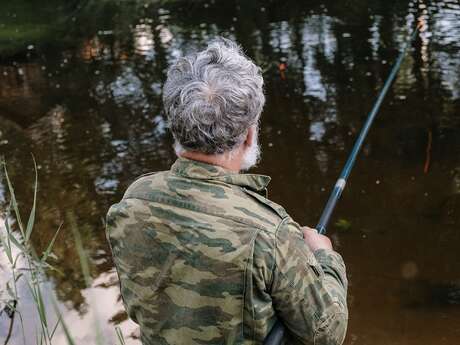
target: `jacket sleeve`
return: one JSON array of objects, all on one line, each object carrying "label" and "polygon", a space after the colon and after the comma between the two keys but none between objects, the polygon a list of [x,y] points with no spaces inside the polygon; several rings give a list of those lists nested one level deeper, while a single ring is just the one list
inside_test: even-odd
[{"label": "jacket sleeve", "polygon": [[275,254],[275,265],[273,272],[271,291],[272,302],[277,315],[288,329],[289,344],[341,345],[345,339],[348,317],[348,313],[346,300],[347,288],[347,282],[345,266],[340,255],[332,250],[318,250],[314,254],[304,242],[302,232],[298,224],[289,219],[279,225],[276,235]]},{"label": "jacket sleeve", "polygon": [[139,200],[131,199],[123,200],[109,209],[106,219],[106,234],[112,253],[114,264],[118,274],[122,301],[129,316],[134,322],[138,323],[138,316],[143,313],[144,309],[143,296],[141,292],[146,290],[142,288],[141,279],[142,273],[148,265],[148,253],[152,251],[149,247],[150,243],[145,231],[140,231],[144,224],[143,220],[146,216],[142,204]]}]

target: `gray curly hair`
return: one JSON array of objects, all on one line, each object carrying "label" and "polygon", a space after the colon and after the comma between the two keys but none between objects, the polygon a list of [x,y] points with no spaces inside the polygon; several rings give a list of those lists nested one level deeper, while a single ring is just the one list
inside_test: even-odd
[{"label": "gray curly hair", "polygon": [[169,68],[166,81],[163,90],[163,101],[168,120],[168,124],[177,143],[185,150],[200,152],[208,154],[220,154],[231,151],[242,143],[246,137],[248,128],[257,124],[265,102],[265,97],[263,91],[263,79],[260,69],[245,55],[237,44],[230,40],[221,37],[210,42],[206,49],[197,53],[180,58]]}]

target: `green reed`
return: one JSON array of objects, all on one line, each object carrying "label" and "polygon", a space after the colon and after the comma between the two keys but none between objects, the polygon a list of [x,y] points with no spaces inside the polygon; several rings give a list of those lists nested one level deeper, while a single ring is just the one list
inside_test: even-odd
[{"label": "green reed", "polygon": [[[46,305],[43,294],[43,284],[45,280],[47,270],[59,270],[51,265],[48,260],[52,254],[52,250],[56,240],[62,228],[62,224],[57,229],[52,239],[44,251],[40,255],[35,251],[30,239],[34,229],[36,212],[38,183],[38,176],[36,163],[34,158],[35,178],[32,206],[26,224],[22,220],[13,185],[10,179],[5,162],[0,160],[0,169],[3,173],[10,196],[10,201],[5,214],[5,226],[6,234],[0,233],[0,245],[7,258],[12,279],[0,285],[0,301],[4,306],[3,310],[9,314],[11,319],[8,334],[3,344],[6,345],[10,339],[16,317],[20,321],[23,343],[26,344],[26,340],[23,316],[20,308],[21,302],[21,297],[18,291],[18,284],[20,280],[24,281],[33,299],[33,306],[38,316],[38,323],[35,338],[35,345],[52,345],[56,331],[60,326],[64,334],[68,345],[77,345],[70,329],[65,322],[62,314],[58,307],[58,303],[54,291],[48,292],[51,305]],[[76,247],[78,253],[86,287],[90,287],[92,279],[90,274],[88,257],[82,243],[76,220],[74,215],[70,210],[65,216],[74,238]],[[95,301],[90,301],[94,310],[95,318],[94,322],[95,326],[95,344],[100,345],[110,344],[103,338]],[[116,326],[115,331],[119,345],[125,345],[125,341],[120,328]],[[54,311],[57,321],[51,323],[49,315],[50,308]],[[19,231],[13,231],[10,220],[14,219]],[[20,267],[20,260],[25,261],[25,267]]]}]

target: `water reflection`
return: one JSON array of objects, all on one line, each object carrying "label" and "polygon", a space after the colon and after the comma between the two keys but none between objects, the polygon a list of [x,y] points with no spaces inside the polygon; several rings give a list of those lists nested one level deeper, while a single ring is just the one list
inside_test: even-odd
[{"label": "water reflection", "polygon": [[458,39],[460,36],[460,24],[458,19],[458,15],[460,8],[460,4],[456,1],[446,1],[437,3],[432,10],[434,19],[432,25],[433,27],[431,37],[432,35],[434,49],[432,62],[441,75],[443,88],[450,93],[453,99],[459,99],[460,76],[458,72],[460,69],[460,62],[458,58],[458,54],[460,50],[460,43]]},{"label": "water reflection", "polygon": [[137,54],[145,56],[147,60],[151,60],[155,57],[154,42],[154,38],[152,30],[152,26],[149,24],[139,24],[134,27],[133,32],[134,38],[135,44],[134,42],[135,51]]},{"label": "water reflection", "polygon": [[[353,226],[347,231],[331,226],[331,232],[349,265],[351,317],[348,344],[418,343],[417,333],[427,317],[422,307],[407,315],[405,289],[446,286],[460,277],[456,244],[459,239],[460,205],[458,181],[460,162],[459,72],[460,6],[457,1],[391,1],[387,3],[357,3],[351,8],[330,0],[311,3],[274,1],[261,7],[257,1],[217,3],[130,4],[88,1],[76,12],[61,7],[69,20],[53,24],[52,38],[24,38],[27,42],[14,52],[0,49],[0,155],[5,155],[22,209],[27,212],[32,197],[33,173],[30,151],[39,163],[40,182],[37,227],[32,239],[38,251],[44,250],[69,209],[74,213],[84,245],[90,254],[93,286],[85,288],[73,241],[66,226],[55,244],[56,265],[65,275],[49,272],[47,289],[55,291],[67,319],[75,328],[79,344],[92,343],[92,324],[97,311],[106,335],[114,340],[114,325],[119,323],[132,344],[140,342],[128,336],[136,330],[122,311],[119,293],[104,233],[104,216],[109,205],[120,199],[127,185],[137,176],[148,171],[166,169],[174,160],[161,102],[161,89],[167,66],[174,59],[204,46],[209,39],[219,34],[236,39],[263,68],[268,102],[263,116],[262,139],[265,156],[259,171],[274,176],[270,196],[284,205],[299,222],[313,225],[358,131],[415,21],[423,19],[426,25],[406,59],[363,152],[336,216],[348,220]],[[433,316],[448,320],[433,324],[437,331],[424,335],[429,343],[440,332],[451,344],[456,338],[454,321],[460,316],[455,306],[447,310],[438,307]],[[27,23],[26,4],[10,25]],[[6,207],[4,178],[0,179],[0,202]],[[23,344],[20,332],[16,329],[10,344]],[[9,320],[0,315],[0,339]],[[25,297],[20,308],[31,311],[30,298]],[[33,16],[44,24],[50,17],[39,12]],[[30,311],[29,325],[37,320]]]}]

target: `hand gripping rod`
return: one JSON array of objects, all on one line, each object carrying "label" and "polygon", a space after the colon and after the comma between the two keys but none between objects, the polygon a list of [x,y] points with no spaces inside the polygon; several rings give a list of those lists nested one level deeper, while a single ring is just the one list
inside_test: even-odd
[{"label": "hand gripping rod", "polygon": [[[418,25],[414,30],[401,52],[372,109],[368,115],[367,119],[357,139],[345,165],[330,195],[316,228],[320,234],[324,234],[325,232],[333,211],[345,187],[348,178],[356,160],[358,154],[382,103],[386,94],[390,88],[399,70],[405,55],[410,45],[417,35],[419,29]],[[278,320],[264,341],[263,345],[280,345],[283,338],[285,329],[283,324]]]}]

